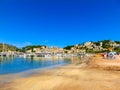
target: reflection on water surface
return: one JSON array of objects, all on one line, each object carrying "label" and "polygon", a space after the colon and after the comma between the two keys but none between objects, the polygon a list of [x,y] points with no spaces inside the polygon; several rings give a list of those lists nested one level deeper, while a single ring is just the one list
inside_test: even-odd
[{"label": "reflection on water surface", "polygon": [[46,58],[40,57],[30,58],[26,58],[12,57],[0,57],[0,74],[4,74],[15,73],[27,70],[38,68],[42,68],[61,64],[66,64],[71,62],[71,59],[70,58],[66,58],[58,57],[60,58],[56,57]]}]

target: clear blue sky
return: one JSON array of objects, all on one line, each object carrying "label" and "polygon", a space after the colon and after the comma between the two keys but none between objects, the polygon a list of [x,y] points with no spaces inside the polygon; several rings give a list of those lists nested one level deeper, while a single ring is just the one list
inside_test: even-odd
[{"label": "clear blue sky", "polygon": [[3,42],[16,45],[20,47],[27,45],[34,44],[42,44],[50,46],[54,46],[53,45],[61,47],[78,43],[81,43],[87,41],[94,41],[106,39],[116,40],[120,40],[120,0],[0,0],[0,42]]}]

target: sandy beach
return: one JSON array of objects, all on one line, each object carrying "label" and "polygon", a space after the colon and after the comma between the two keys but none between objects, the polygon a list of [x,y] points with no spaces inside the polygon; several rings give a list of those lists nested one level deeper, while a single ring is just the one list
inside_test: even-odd
[{"label": "sandy beach", "polygon": [[[107,67],[106,65],[111,66],[114,68],[115,64],[117,64],[117,67],[120,67],[120,60],[119,58],[115,58],[117,59],[113,61],[109,61],[101,58],[96,57],[98,58],[93,58],[93,60],[88,65],[85,63],[80,64],[76,64],[76,63],[64,66],[63,66],[48,70],[45,70],[37,74],[32,75],[28,77],[24,77],[15,79],[11,82],[3,84],[0,85],[0,90],[120,90],[120,71],[118,70],[108,70],[98,69],[98,67],[99,65],[99,68],[103,68],[103,64]],[[112,64],[114,65],[111,65]]]}]

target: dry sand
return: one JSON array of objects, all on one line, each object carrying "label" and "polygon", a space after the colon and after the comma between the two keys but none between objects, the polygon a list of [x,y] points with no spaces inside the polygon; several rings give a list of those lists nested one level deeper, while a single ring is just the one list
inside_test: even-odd
[{"label": "dry sand", "polygon": [[[108,65],[109,67],[108,63],[110,63],[110,65],[115,63],[118,64],[119,62],[119,65],[117,67],[119,66],[120,67],[120,61],[118,57],[116,61],[108,61],[104,59],[100,58],[96,57],[98,58],[93,58],[89,65],[85,64],[86,63],[80,64],[73,64],[56,68],[55,69],[47,70],[44,71],[38,74],[33,75],[25,78],[19,78],[14,80],[13,82],[4,84],[0,86],[0,90],[120,90],[120,71],[105,70],[97,69],[96,65],[97,67],[99,64],[99,68],[103,66],[104,64],[104,66]],[[116,62],[117,60],[117,63]]]}]

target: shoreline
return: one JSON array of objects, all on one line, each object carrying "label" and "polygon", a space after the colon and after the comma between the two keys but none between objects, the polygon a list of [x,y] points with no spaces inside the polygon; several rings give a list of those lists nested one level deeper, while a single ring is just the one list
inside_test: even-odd
[{"label": "shoreline", "polygon": [[[38,73],[31,75],[27,77],[23,77],[15,79],[10,83],[6,83],[0,86],[0,89],[3,90],[37,90],[90,90],[91,87],[91,90],[120,90],[119,84],[120,82],[120,71],[114,71],[102,70],[95,68],[89,68],[89,66],[85,63],[78,64],[74,63],[75,64],[69,64],[67,65],[54,68],[48,70],[44,70]],[[98,59],[99,61],[99,58],[95,59],[97,60]]]},{"label": "shoreline", "polygon": [[[46,76],[47,75],[48,76],[51,74],[49,72],[53,71],[51,72],[53,72],[57,70],[58,71],[58,72],[54,73],[58,76],[61,76],[61,70],[60,73],[58,70],[61,69],[69,69],[67,70],[71,69],[75,68],[73,69],[82,68],[86,66],[87,65],[83,63],[83,64],[75,66],[77,65],[73,64],[59,65],[60,66],[57,65],[53,67],[45,68],[41,70],[42,69],[36,69],[33,71],[31,70],[18,73],[5,75],[0,75],[0,82],[1,80],[1,78],[5,80],[6,81],[1,82],[0,83],[0,89],[6,90],[7,89],[3,89],[7,87],[6,85],[10,84],[10,86],[12,86],[11,83],[12,84],[18,80],[19,81],[20,80],[24,80],[24,79],[37,77],[45,75]],[[23,76],[23,75],[27,73],[31,73],[31,71],[34,72],[34,71],[36,72],[29,75],[25,76],[27,75]],[[8,79],[12,79],[10,80],[8,82]],[[10,89],[13,90],[17,90],[15,89]],[[32,89],[31,89],[29,90],[34,90]],[[41,90],[43,90],[42,88]],[[48,88],[47,90],[49,90]]]},{"label": "shoreline", "polygon": [[6,83],[11,82],[16,79],[21,78],[32,76],[32,75],[40,73],[46,70],[50,70],[56,68],[63,67],[61,66],[70,65],[68,64],[64,63],[62,64],[56,65],[42,68],[38,68],[27,70],[20,72],[16,73],[2,74],[0,76],[0,85],[2,83]]}]

